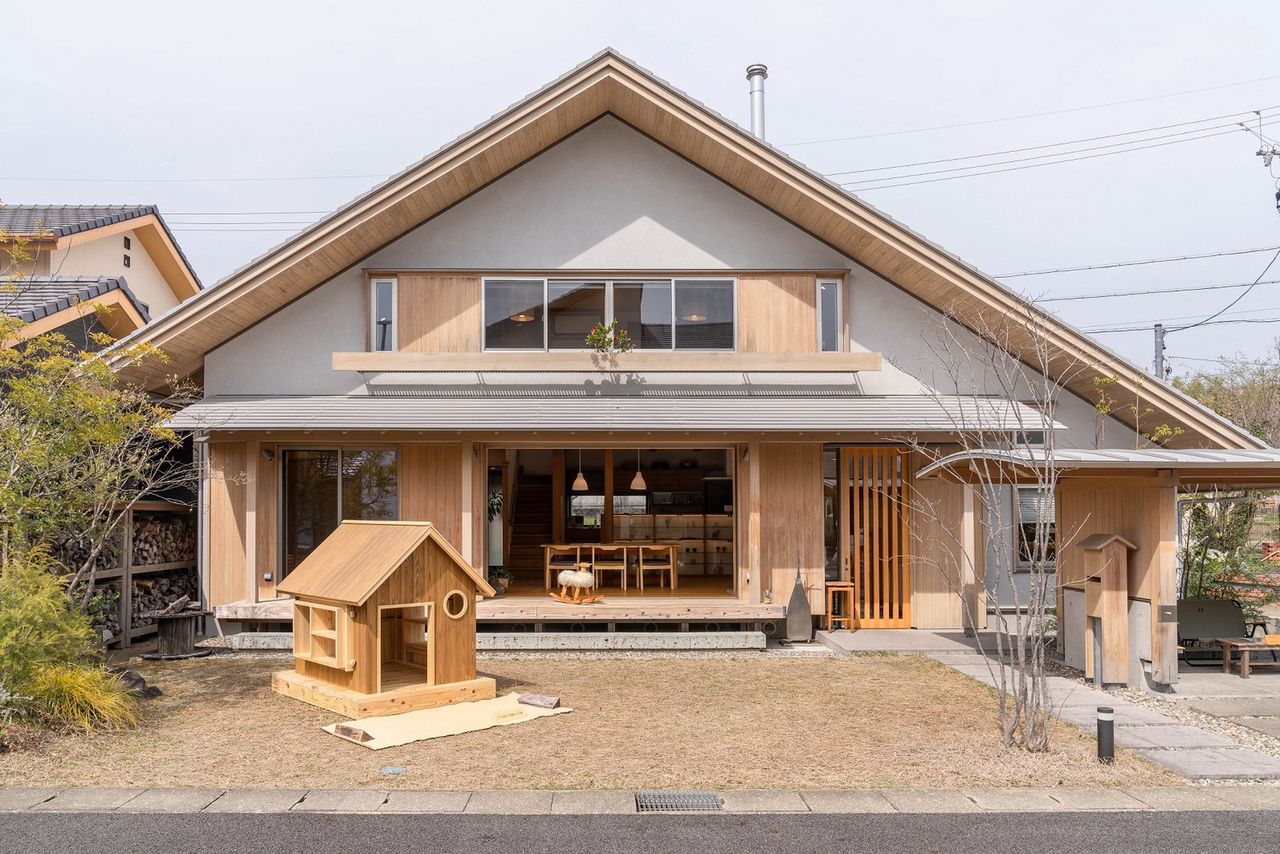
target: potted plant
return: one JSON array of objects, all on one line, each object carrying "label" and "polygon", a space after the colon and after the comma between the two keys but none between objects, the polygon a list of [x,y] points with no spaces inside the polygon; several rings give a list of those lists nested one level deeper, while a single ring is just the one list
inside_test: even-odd
[{"label": "potted plant", "polygon": [[607,324],[601,322],[594,325],[586,338],[585,342],[589,348],[601,355],[609,355],[629,352],[634,348],[628,332],[615,319]]},{"label": "potted plant", "polygon": [[489,568],[489,580],[498,595],[504,595],[512,578],[511,573],[502,566],[498,566]]}]

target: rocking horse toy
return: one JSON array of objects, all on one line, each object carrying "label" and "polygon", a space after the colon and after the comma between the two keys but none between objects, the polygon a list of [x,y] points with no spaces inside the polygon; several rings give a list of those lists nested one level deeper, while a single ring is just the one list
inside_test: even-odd
[{"label": "rocking horse toy", "polygon": [[601,594],[591,594],[591,590],[595,585],[595,578],[588,563],[580,563],[577,569],[565,569],[558,574],[557,579],[560,586],[559,591],[548,593],[552,598],[565,604],[582,605],[602,602],[605,597]]}]

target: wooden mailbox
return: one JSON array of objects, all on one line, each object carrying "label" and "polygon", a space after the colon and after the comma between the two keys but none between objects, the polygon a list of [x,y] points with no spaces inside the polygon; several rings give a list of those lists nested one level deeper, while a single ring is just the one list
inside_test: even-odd
[{"label": "wooden mailbox", "polygon": [[1129,675],[1128,600],[1128,556],[1137,546],[1117,534],[1098,533],[1087,537],[1078,544],[1084,556],[1085,582],[1085,676],[1093,680],[1099,664],[1095,659],[1097,627],[1101,632],[1101,683],[1106,684],[1127,684]]},{"label": "wooden mailbox", "polygon": [[274,691],[354,718],[391,713],[495,697],[494,679],[476,676],[476,622],[474,605],[477,595],[495,595],[489,584],[429,522],[345,521],[280,583],[277,590],[295,597],[293,626],[295,669],[274,674],[272,684]]}]

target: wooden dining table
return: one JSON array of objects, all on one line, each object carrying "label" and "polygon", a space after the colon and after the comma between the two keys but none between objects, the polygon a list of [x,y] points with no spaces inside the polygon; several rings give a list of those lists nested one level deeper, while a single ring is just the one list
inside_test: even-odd
[{"label": "wooden dining table", "polygon": [[545,581],[548,591],[554,586],[550,570],[550,549],[575,548],[579,550],[579,564],[590,564],[590,550],[594,548],[622,548],[630,566],[630,555],[634,552],[637,556],[636,566],[638,570],[639,548],[664,548],[669,551],[671,566],[672,590],[678,588],[678,566],[677,557],[679,544],[675,542],[659,541],[624,541],[604,543],[561,543],[543,544],[544,554],[544,567],[547,567]]}]

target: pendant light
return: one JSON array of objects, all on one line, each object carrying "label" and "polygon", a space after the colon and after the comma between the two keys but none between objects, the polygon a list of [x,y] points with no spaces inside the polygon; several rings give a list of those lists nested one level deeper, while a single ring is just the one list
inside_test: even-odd
[{"label": "pendant light", "polygon": [[510,316],[509,320],[520,323],[525,323],[533,321],[535,318],[533,314],[527,311],[522,311]]},{"label": "pendant light", "polygon": [[572,491],[581,492],[587,491],[589,487],[582,470],[582,453],[580,447],[578,450],[578,462],[579,462],[577,475],[572,485]]},{"label": "pendant light", "polygon": [[637,471],[630,485],[630,489],[634,491],[647,491],[647,485],[642,474],[641,469],[640,450],[637,448]]}]

